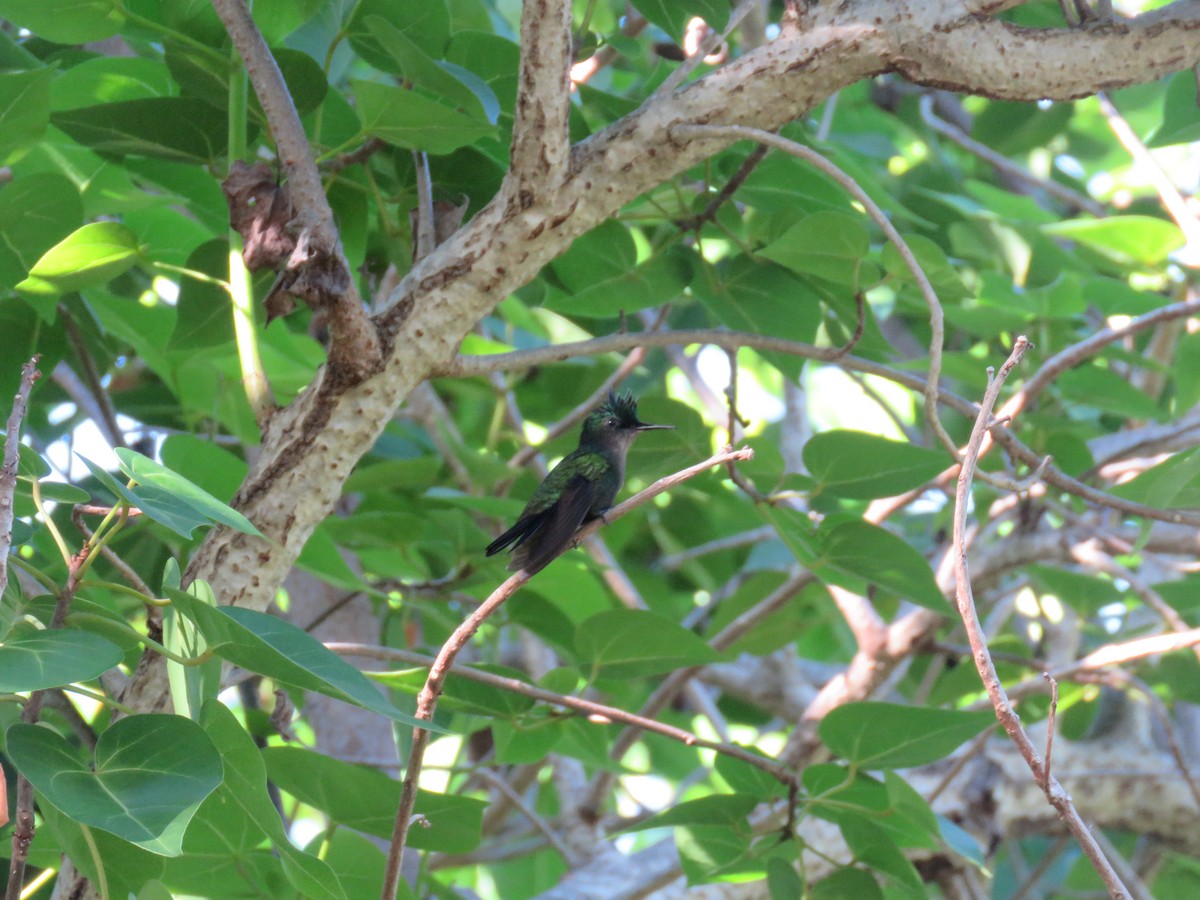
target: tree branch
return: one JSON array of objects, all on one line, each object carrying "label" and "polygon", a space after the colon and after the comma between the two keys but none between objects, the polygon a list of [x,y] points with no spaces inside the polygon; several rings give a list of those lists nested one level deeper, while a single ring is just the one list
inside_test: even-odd
[{"label": "tree branch", "polygon": [[318,294],[318,305],[327,312],[331,337],[330,364],[334,371],[356,382],[377,371],[383,359],[378,337],[362,302],[339,239],[334,219],[300,119],[278,66],[243,0],[213,0],[213,5],[245,65],[273,135],[279,160],[287,177],[287,187],[296,215],[294,222],[300,232],[287,267],[288,275],[311,279]]},{"label": "tree branch", "polygon": [[41,356],[36,354],[23,365],[21,378],[6,425],[3,464],[0,470],[0,595],[6,590],[8,582],[8,558],[11,550],[14,519],[14,499],[19,467],[19,450],[21,425],[26,414],[28,399],[34,385],[40,379],[40,372],[36,369]]},{"label": "tree branch", "polygon": [[985,433],[990,426],[993,409],[1000,390],[1008,374],[1017,364],[1029,345],[1024,336],[1018,336],[1011,355],[995,376],[989,369],[989,383],[965,452],[957,484],[953,525],[953,548],[956,583],[956,598],[973,653],[974,661],[999,720],[1027,763],[1036,781],[1077,839],[1094,867],[1114,897],[1129,897],[1128,891],[1086,824],[1079,815],[1070,796],[1050,771],[1025,731],[1007,696],[994,665],[974,606],[964,538],[970,487]]}]

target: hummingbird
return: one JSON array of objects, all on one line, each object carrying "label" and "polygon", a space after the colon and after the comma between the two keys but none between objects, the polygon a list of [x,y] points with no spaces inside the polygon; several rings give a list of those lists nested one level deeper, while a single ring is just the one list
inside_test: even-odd
[{"label": "hummingbird", "polygon": [[554,467],[534,493],[514,525],[487,546],[485,555],[492,556],[511,546],[513,550],[509,571],[523,569],[531,575],[539,571],[570,546],[579,527],[590,520],[603,517],[612,504],[624,480],[626,455],[636,436],[643,431],[669,429],[675,426],[646,424],[638,419],[636,401],[630,392],[619,396],[610,389],[607,400],[589,414],[583,425],[579,446]]}]

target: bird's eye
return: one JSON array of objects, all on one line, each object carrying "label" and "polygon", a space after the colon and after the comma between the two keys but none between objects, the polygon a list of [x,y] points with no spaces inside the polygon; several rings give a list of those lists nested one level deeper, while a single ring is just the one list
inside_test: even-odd
[{"label": "bird's eye", "polygon": [[614,428],[617,426],[617,420],[614,418],[609,418],[606,422],[607,427]]}]

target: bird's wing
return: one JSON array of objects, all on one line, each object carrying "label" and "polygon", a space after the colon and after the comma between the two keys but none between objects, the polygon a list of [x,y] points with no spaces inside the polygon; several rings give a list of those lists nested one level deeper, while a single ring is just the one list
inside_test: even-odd
[{"label": "bird's wing", "polygon": [[586,477],[577,475],[565,485],[557,502],[539,515],[539,521],[518,543],[510,569],[515,570],[523,568],[531,574],[539,571],[570,546],[576,532],[587,517],[594,498],[596,483]]}]

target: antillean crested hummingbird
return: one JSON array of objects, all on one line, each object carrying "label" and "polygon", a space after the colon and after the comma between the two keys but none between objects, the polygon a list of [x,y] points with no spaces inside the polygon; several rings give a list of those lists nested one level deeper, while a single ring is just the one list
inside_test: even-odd
[{"label": "antillean crested hummingbird", "polygon": [[539,571],[570,546],[579,527],[591,519],[601,517],[611,506],[624,480],[626,455],[636,436],[643,431],[669,429],[674,426],[645,424],[638,419],[636,401],[630,393],[619,395],[610,390],[607,400],[588,415],[584,422],[579,446],[555,466],[534,493],[514,525],[488,545],[485,555],[492,556],[511,546],[513,550],[509,571],[523,569],[531,575]]}]

